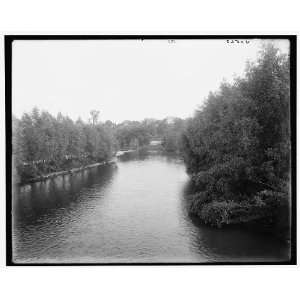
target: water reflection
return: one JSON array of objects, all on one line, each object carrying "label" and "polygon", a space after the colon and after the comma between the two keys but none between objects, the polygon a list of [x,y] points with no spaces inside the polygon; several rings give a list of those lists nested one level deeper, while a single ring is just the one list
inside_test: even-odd
[{"label": "water reflection", "polygon": [[67,209],[74,205],[78,202],[83,200],[79,196],[83,189],[86,190],[95,184],[105,187],[110,181],[114,173],[117,169],[115,165],[110,165],[83,171],[70,175],[60,176],[52,179],[27,185],[20,187],[16,187],[15,196],[13,203],[14,216],[14,220],[21,223],[24,226],[35,222],[37,216],[54,213],[61,208]]},{"label": "water reflection", "polygon": [[290,257],[289,248],[287,244],[265,233],[262,233],[237,226],[228,227],[220,229],[203,224],[197,217],[189,214],[187,207],[188,197],[194,192],[195,188],[189,180],[183,189],[182,202],[182,210],[189,229],[190,241],[193,248],[198,252],[200,256],[205,256],[208,261],[239,262],[268,261],[288,261]]},{"label": "water reflection", "polygon": [[45,251],[57,246],[61,247],[69,234],[68,228],[85,213],[88,206],[86,202],[90,200],[88,196],[93,190],[93,186],[100,186],[103,191],[107,188],[114,174],[117,170],[116,165],[110,165],[83,171],[70,175],[60,176],[43,182],[39,182],[21,187],[15,188],[13,203],[13,257],[22,260],[28,257],[41,257]]},{"label": "water reflection", "polygon": [[287,247],[269,237],[239,229],[216,229],[205,226],[189,215],[186,207],[187,197],[192,188],[181,159],[177,157],[139,151],[135,153],[127,153],[121,157],[116,165],[103,166],[74,174],[58,177],[54,179],[25,186],[14,191],[13,210],[13,259],[17,262],[90,262],[94,263],[109,262],[184,262],[281,260],[286,258]]}]

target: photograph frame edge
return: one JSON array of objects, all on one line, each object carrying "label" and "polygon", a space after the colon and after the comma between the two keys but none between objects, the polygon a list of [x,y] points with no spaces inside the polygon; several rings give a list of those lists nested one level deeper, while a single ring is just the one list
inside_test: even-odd
[{"label": "photograph frame edge", "polygon": [[[151,265],[155,266],[182,265],[217,265],[221,266],[240,265],[297,265],[297,188],[296,184],[297,172],[296,158],[297,144],[297,134],[297,115],[296,111],[297,105],[297,35],[234,35],[171,35],[73,35],[38,35],[23,35],[4,35],[5,95],[5,136],[6,168],[5,172],[6,176],[6,199],[5,203],[6,207],[6,266],[146,266]],[[291,219],[291,256],[289,260],[280,262],[276,261],[258,262],[209,262],[183,263],[179,262],[173,263],[158,262],[144,263],[60,263],[17,263],[13,262],[12,251],[12,45],[14,40],[98,40],[157,39],[164,40],[171,39],[234,39],[288,39],[290,42],[290,112],[291,136]]]}]

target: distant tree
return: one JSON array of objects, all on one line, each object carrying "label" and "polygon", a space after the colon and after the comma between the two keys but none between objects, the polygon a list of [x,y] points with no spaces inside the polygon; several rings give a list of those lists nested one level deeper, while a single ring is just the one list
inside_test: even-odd
[{"label": "distant tree", "polygon": [[100,112],[96,110],[92,110],[90,111],[91,119],[90,117],[91,123],[95,126],[97,124]]},{"label": "distant tree", "polygon": [[144,146],[149,144],[150,140],[151,134],[148,129],[144,122],[130,121],[126,121],[117,125],[116,130],[116,137],[120,148],[125,148],[129,147],[132,148],[136,148],[140,146]]}]

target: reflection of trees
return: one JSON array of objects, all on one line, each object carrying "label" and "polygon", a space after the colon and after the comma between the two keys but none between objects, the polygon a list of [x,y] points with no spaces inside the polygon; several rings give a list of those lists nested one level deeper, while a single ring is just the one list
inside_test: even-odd
[{"label": "reflection of trees", "polygon": [[107,166],[102,166],[69,175],[61,176],[42,182],[38,182],[30,185],[32,188],[25,191],[23,187],[18,189],[15,194],[14,205],[14,221],[22,224],[22,226],[30,225],[34,225],[39,218],[44,215],[49,215],[48,220],[52,218],[51,215],[55,215],[58,210],[63,209],[67,212],[72,206],[81,201],[88,201],[88,197],[83,199],[79,197],[80,193],[83,189],[89,188],[96,184],[100,188],[105,188],[110,181],[115,171],[115,165],[105,165]]},{"label": "reflection of trees", "polygon": [[192,181],[188,181],[183,188],[181,205],[185,221],[185,225],[189,234],[191,247],[198,252],[201,257],[206,257],[209,261],[228,262],[251,261],[284,260],[288,260],[288,245],[285,244],[270,236],[243,228],[235,226],[219,229],[203,224],[199,218],[190,214],[188,208],[189,197],[195,192],[195,187]]}]

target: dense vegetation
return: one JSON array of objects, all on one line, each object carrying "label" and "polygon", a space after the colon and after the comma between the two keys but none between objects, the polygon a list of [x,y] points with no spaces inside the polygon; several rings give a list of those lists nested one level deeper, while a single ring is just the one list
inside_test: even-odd
[{"label": "dense vegetation", "polygon": [[113,154],[116,147],[116,142],[113,133],[113,126],[109,123],[102,124],[98,123],[98,111],[91,111],[91,118],[89,123],[87,124],[80,120],[73,122],[70,118],[62,116],[59,112],[57,118],[44,111],[40,112],[37,108],[34,108],[31,113],[25,113],[20,120],[13,116],[13,155],[14,165],[20,181],[27,181],[33,178],[53,172],[64,170],[97,162],[102,162],[110,159]]},{"label": "dense vegetation", "polygon": [[140,122],[136,121],[125,121],[121,123],[116,126],[116,138],[121,149],[134,148],[148,146],[151,140],[158,139],[162,141],[162,149],[167,152],[180,152],[180,142],[182,133],[185,127],[185,120],[178,118],[173,118],[169,117],[162,120],[150,119],[146,119]]},{"label": "dense vegetation", "polygon": [[151,135],[151,133],[147,128],[144,123],[136,121],[126,121],[116,126],[116,137],[118,141],[119,145],[121,149],[132,149],[137,148],[148,145],[150,141]]},{"label": "dense vegetation", "polygon": [[92,110],[88,124],[79,119],[75,122],[68,117],[64,116],[60,113],[55,117],[45,111],[39,111],[36,107],[29,113],[24,113],[20,120],[13,116],[13,153],[14,169],[17,173],[17,181],[25,182],[50,173],[71,169],[75,167],[80,167],[94,163],[108,161],[120,149],[136,149],[149,145],[151,139],[161,139],[163,142],[163,149],[167,151],[178,151],[179,147],[179,136],[183,129],[182,125],[184,121],[180,119],[166,119],[162,120],[148,119],[141,121],[125,121],[119,124],[115,124],[111,121],[99,122],[99,111]]},{"label": "dense vegetation", "polygon": [[183,133],[186,126],[186,120],[185,120],[178,118],[173,118],[172,120],[168,122],[162,135],[162,145],[165,151],[168,152],[172,152],[181,153],[182,147],[181,138]]},{"label": "dense vegetation", "polygon": [[269,228],[276,226],[283,231],[289,227],[290,191],[290,114],[289,56],[280,54],[272,45],[267,45],[262,49],[258,61],[248,65],[244,77],[235,79],[233,84],[223,83],[217,93],[210,93],[204,105],[196,112],[194,117],[190,120],[183,136],[183,149],[184,159],[194,184],[196,192],[190,199],[189,206],[191,212],[197,215],[206,223],[220,227],[225,224],[242,223],[263,224]]}]

